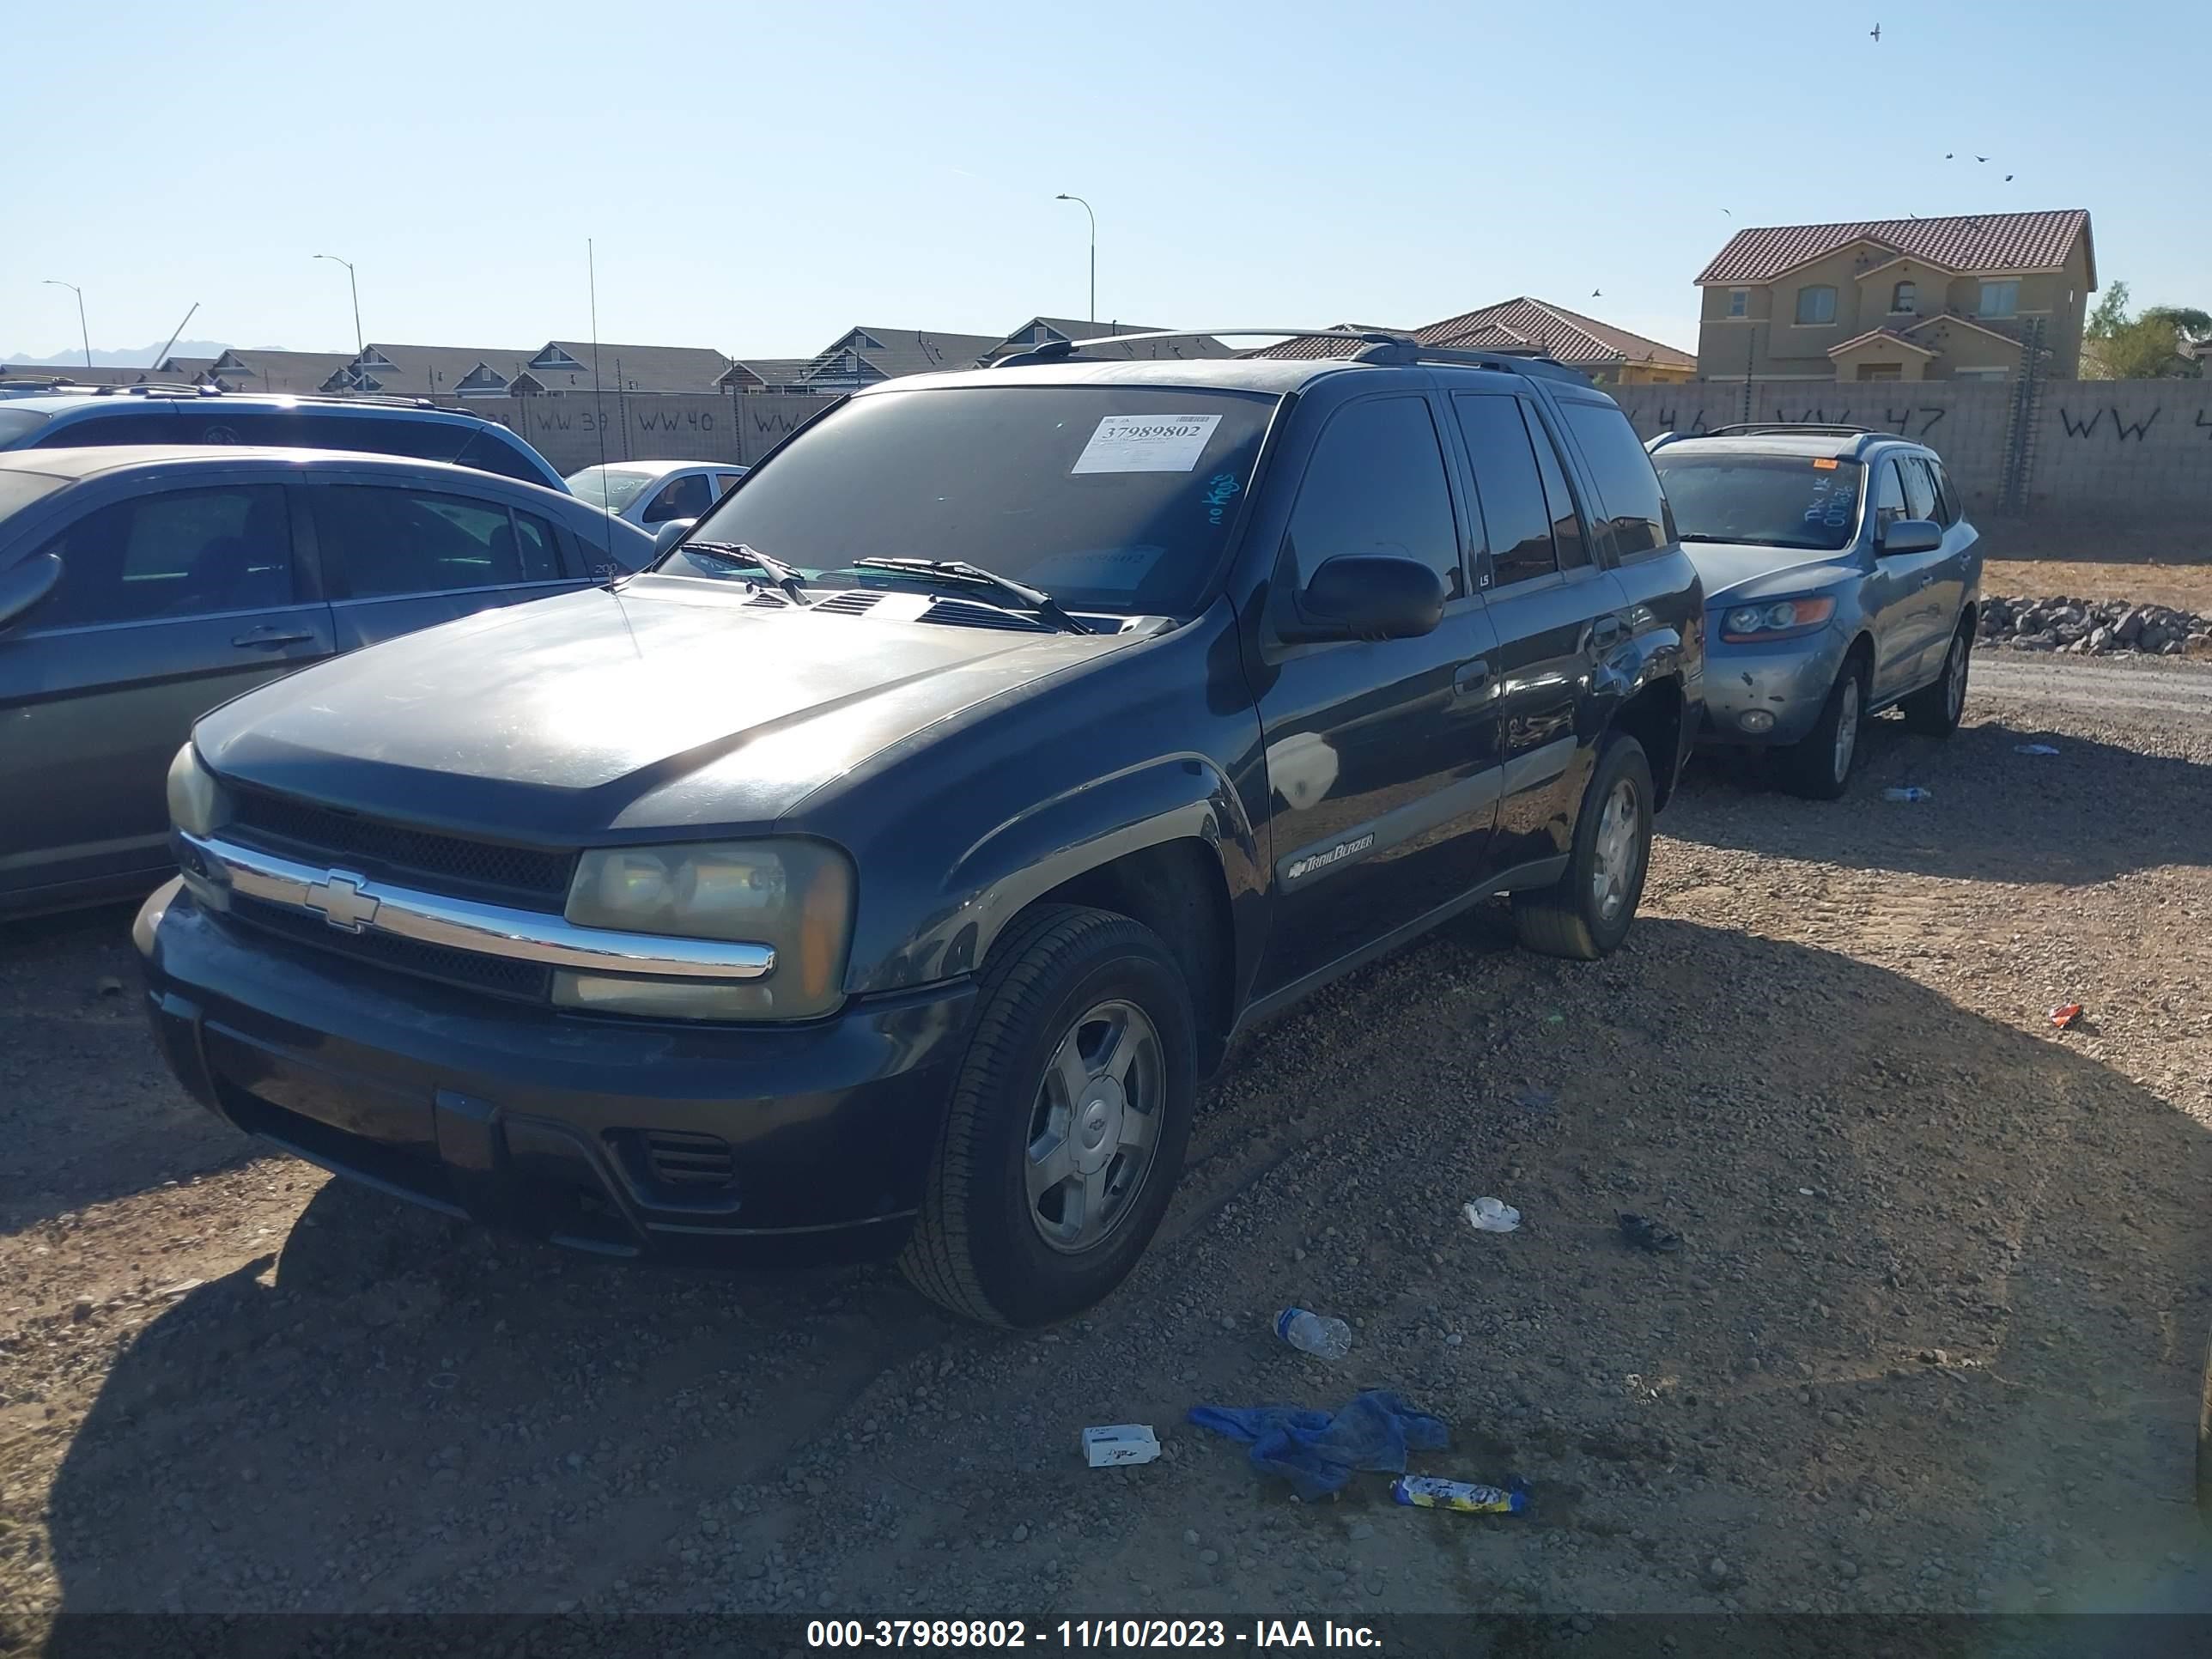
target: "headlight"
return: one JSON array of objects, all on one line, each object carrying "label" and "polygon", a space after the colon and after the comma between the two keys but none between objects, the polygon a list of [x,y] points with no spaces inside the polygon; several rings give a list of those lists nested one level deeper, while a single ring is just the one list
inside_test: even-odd
[{"label": "headlight", "polygon": [[849,860],[823,842],[793,839],[589,851],[580,858],[565,908],[566,920],[579,926],[676,937],[760,943],[775,951],[775,966],[760,981],[705,981],[559,971],[554,975],[553,999],[562,1006],[661,1017],[715,1019],[799,1019],[827,1012],[839,1002],[851,932],[855,883]]},{"label": "headlight", "polygon": [[206,836],[218,828],[226,815],[222,791],[211,773],[199,761],[193,745],[189,740],[176,754],[167,774],[167,795],[168,815],[175,828],[194,836]]},{"label": "headlight", "polygon": [[1834,612],[1836,602],[1832,598],[1808,598],[1728,608],[1722,617],[1722,635],[1724,641],[1743,641],[1805,631],[1827,623]]}]

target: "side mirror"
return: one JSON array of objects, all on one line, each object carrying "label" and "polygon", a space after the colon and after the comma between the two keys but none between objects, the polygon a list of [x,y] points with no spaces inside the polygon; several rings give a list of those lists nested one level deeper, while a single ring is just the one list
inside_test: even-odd
[{"label": "side mirror", "polygon": [[51,552],[35,555],[0,573],[0,629],[5,629],[46,598],[58,585],[64,573],[61,560]]},{"label": "side mirror", "polygon": [[1419,637],[1432,632],[1440,623],[1447,595],[1442,579],[1431,567],[1413,559],[1392,556],[1343,556],[1322,562],[1295,600],[1294,612],[1279,632],[1289,643],[1311,643],[1352,640],[1374,641]]},{"label": "side mirror", "polygon": [[654,532],[653,543],[656,559],[665,555],[684,538],[697,522],[695,519],[677,519],[664,522]]},{"label": "side mirror", "polygon": [[1905,520],[1893,522],[1879,535],[1877,553],[1885,556],[1923,553],[1938,550],[1942,546],[1943,533],[1942,526],[1930,520]]}]

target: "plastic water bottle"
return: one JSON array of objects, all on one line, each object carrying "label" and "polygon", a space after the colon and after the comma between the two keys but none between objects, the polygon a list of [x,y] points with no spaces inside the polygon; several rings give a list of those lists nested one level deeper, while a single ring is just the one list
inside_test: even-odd
[{"label": "plastic water bottle", "polygon": [[1274,1325],[1278,1335],[1292,1346],[1306,1353],[1331,1360],[1345,1358],[1352,1345],[1352,1331],[1344,1321],[1293,1307],[1281,1310]]},{"label": "plastic water bottle", "polygon": [[1893,802],[1919,803],[1933,799],[1932,792],[1917,786],[1903,787],[1893,787],[1884,790],[1884,799]]}]

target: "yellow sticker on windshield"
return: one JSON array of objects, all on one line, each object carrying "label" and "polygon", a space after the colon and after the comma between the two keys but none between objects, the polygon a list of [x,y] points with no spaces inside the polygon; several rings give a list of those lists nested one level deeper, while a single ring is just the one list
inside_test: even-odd
[{"label": "yellow sticker on windshield", "polygon": [[1812,464],[1815,470],[1837,470],[1839,462],[1833,459],[1823,458],[1814,459]]}]

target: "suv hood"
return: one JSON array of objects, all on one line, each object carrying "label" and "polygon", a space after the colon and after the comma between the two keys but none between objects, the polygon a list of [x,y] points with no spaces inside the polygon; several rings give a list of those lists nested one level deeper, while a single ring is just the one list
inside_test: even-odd
[{"label": "suv hood", "polygon": [[1700,575],[1709,608],[1751,599],[1785,598],[1810,593],[1835,584],[1859,580],[1865,574],[1847,550],[1832,553],[1745,544],[1685,542],[1682,548]]},{"label": "suv hood", "polygon": [[201,719],[194,736],[204,759],[223,778],[388,818],[520,840],[569,841],[608,830],[764,826],[867,758],[978,705],[1127,647],[1138,635],[1079,635],[896,621],[754,605],[744,584],[645,577],[618,591],[596,589],[485,612],[352,653],[247,694]]}]

